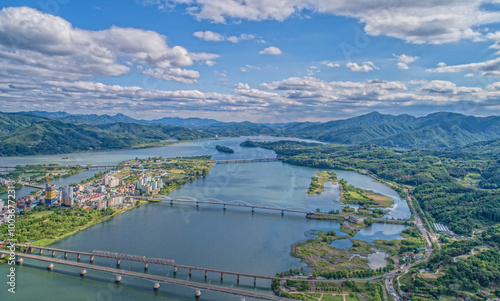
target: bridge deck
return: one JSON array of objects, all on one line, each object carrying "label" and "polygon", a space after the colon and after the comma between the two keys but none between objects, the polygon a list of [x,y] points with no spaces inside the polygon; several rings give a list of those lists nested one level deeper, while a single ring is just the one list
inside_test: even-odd
[{"label": "bridge deck", "polygon": [[[267,295],[241,290],[212,285],[177,279],[170,278],[148,274],[99,266],[64,260],[29,254],[19,253],[15,253],[18,258],[28,258],[53,263],[66,265],[91,270],[103,271],[117,275],[129,276],[158,282],[175,284],[177,285],[181,285],[197,289],[203,289],[227,293],[241,296],[264,299],[265,300],[290,300],[272,295]],[[9,255],[9,251],[0,250],[0,253]]]},{"label": "bridge deck", "polygon": [[[262,209],[279,211],[288,212],[302,213],[306,214],[309,213],[313,213],[313,211],[300,210],[296,209],[285,209],[281,208],[264,206],[260,205],[256,205],[237,203],[229,203],[210,201],[193,200],[173,199],[167,197],[163,197],[162,200],[183,203],[181,202],[188,203],[210,204],[221,205],[239,207],[244,207]],[[158,196],[154,197],[146,197],[130,196],[125,197],[128,198],[140,199],[151,200],[159,200]]]},{"label": "bridge deck", "polygon": [[268,276],[259,275],[229,271],[207,268],[192,266],[177,264],[172,260],[165,259],[159,258],[154,258],[137,255],[124,254],[120,254],[106,251],[95,251],[91,253],[71,250],[60,249],[48,247],[43,247],[31,245],[21,244],[16,244],[16,247],[25,247],[35,249],[39,249],[58,252],[76,254],[99,257],[141,262],[155,264],[165,265],[179,268],[210,272],[231,275],[238,275],[244,277],[272,280],[277,279],[281,280],[283,278]]}]

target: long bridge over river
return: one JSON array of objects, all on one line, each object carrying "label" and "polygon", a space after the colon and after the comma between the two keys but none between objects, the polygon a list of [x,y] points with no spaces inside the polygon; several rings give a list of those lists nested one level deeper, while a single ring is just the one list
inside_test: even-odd
[{"label": "long bridge over river", "polygon": [[[63,168],[76,168],[89,169],[87,170],[94,169],[105,169],[114,168],[118,166],[118,164],[96,165],[86,165],[84,166],[76,164],[77,165],[47,165],[43,166],[41,165],[39,166],[49,170],[55,170]],[[210,160],[210,162],[217,164],[245,163],[260,162],[274,162],[280,160],[277,158],[256,158],[254,159],[239,159],[217,160]],[[0,166],[0,172],[9,172],[14,171],[21,167],[26,167],[24,166]],[[38,166],[37,164],[32,166]]]},{"label": "long bridge over river", "polygon": [[170,202],[171,206],[175,203],[194,204],[198,207],[202,204],[216,205],[220,205],[225,211],[228,206],[237,207],[244,207],[251,208],[251,212],[255,212],[255,209],[262,209],[267,210],[280,211],[282,215],[286,212],[300,213],[307,214],[314,212],[306,208],[282,208],[278,206],[273,207],[272,205],[254,205],[249,203],[233,202],[211,201],[206,200],[186,199],[177,199],[171,198],[167,196],[161,196],[157,195],[152,197],[127,196],[124,198],[141,199],[151,201],[163,201]]},{"label": "long bridge over river", "polygon": [[[149,269],[149,264],[157,264],[173,267],[174,276],[180,268],[188,270],[190,278],[193,271],[201,271],[205,272],[205,280],[208,276],[208,273],[213,273],[220,274],[221,282],[224,278],[224,275],[230,275],[235,276],[238,283],[240,282],[240,277],[244,277],[253,278],[255,286],[257,283],[257,279],[274,280],[284,280],[284,278],[275,277],[228,271],[192,266],[177,264],[174,260],[127,254],[119,254],[114,252],[94,250],[92,253],[80,251],[60,249],[49,247],[44,247],[22,244],[16,244],[16,248],[24,249],[24,252],[15,252],[15,256],[17,264],[22,264],[24,258],[34,259],[51,263],[46,267],[50,270],[54,269],[54,264],[61,264],[80,268],[80,275],[84,276],[88,270],[96,270],[110,273],[115,275],[115,281],[120,282],[123,276],[128,276],[150,280],[154,283],[153,289],[160,289],[160,283],[168,283],[186,286],[197,289],[196,294],[199,298],[202,289],[228,293],[248,297],[258,298],[266,300],[289,300],[272,295],[267,295],[208,284],[185,280],[182,280],[160,276],[108,267],[99,266],[93,264],[95,257],[111,258],[116,259],[116,263],[119,268],[122,260],[139,262],[143,262],[145,270]],[[81,263],[80,260],[81,256],[88,256],[91,264]],[[67,260],[69,254],[76,254],[78,262]],[[0,250],[1,256],[12,256],[11,252],[4,250]],[[65,260],[54,258],[56,253],[64,253]],[[43,256],[43,250],[52,253],[52,257]],[[34,250],[38,250],[39,255],[32,255]]]}]

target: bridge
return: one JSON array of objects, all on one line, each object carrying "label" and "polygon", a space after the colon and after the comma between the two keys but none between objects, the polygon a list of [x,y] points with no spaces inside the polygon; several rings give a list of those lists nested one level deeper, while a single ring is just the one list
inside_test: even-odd
[{"label": "bridge", "polygon": [[255,212],[255,209],[260,209],[277,211],[281,211],[282,216],[286,212],[301,213],[306,214],[314,212],[310,210],[294,209],[286,209],[278,207],[273,207],[262,205],[255,205],[242,203],[230,202],[209,201],[197,200],[177,199],[173,199],[169,197],[162,195],[160,199],[158,195],[151,197],[127,196],[124,198],[142,199],[152,201],[169,201],[172,206],[176,201],[177,203],[196,204],[197,209],[200,204],[218,205],[222,205],[224,210],[226,210],[228,206],[239,207],[244,207],[251,208],[252,213]]},{"label": "bridge", "polygon": [[89,169],[103,169],[114,168],[118,166],[118,164],[109,164],[107,165],[89,165],[85,166],[77,165],[57,165],[49,166],[51,165],[46,166],[42,165],[37,165],[15,166],[0,166],[0,172],[7,172],[14,171],[20,168],[43,168],[48,170],[69,169],[79,168],[91,170]]},{"label": "bridge", "polygon": [[262,162],[270,162],[279,161],[279,159],[277,158],[259,158],[255,159],[242,159],[222,160],[210,160],[210,162],[217,164],[222,164],[239,163],[243,163]]},{"label": "bridge", "polygon": [[[288,300],[272,295],[265,295],[247,291],[240,290],[207,284],[199,283],[185,280],[181,280],[165,277],[119,269],[99,266],[60,259],[53,258],[56,252],[64,252],[66,260],[68,253],[78,255],[78,260],[80,260],[80,255],[90,256],[91,264],[94,260],[94,256],[109,258],[117,258],[117,265],[120,266],[120,260],[138,261],[146,263],[145,269],[148,268],[147,263],[151,263],[163,265],[173,266],[174,270],[174,276],[177,272],[178,268],[188,269],[190,278],[193,270],[205,271],[205,280],[209,272],[216,273],[220,273],[222,282],[224,274],[237,276],[237,282],[239,283],[240,277],[249,277],[254,279],[254,285],[256,285],[256,279],[279,280],[284,280],[284,278],[258,275],[220,270],[176,264],[173,260],[158,258],[147,257],[138,255],[121,254],[105,251],[98,251],[94,250],[92,253],[86,252],[28,245],[24,244],[17,244],[16,247],[25,248],[25,253],[15,252],[16,262],[22,264],[24,258],[50,262],[48,269],[51,270],[54,268],[54,263],[82,268],[80,275],[85,275],[87,270],[95,270],[107,272],[116,275],[115,281],[120,282],[122,276],[130,276],[154,281],[154,288],[158,290],[161,282],[187,286],[197,289],[196,296],[201,296],[200,289],[203,289],[228,293],[242,296],[258,298],[268,300]],[[1,257],[12,255],[8,250],[0,250]],[[52,251],[52,257],[42,256],[43,250]],[[33,249],[39,249],[40,255],[32,255]]]},{"label": "bridge", "polygon": [[25,186],[34,188],[39,189],[45,189],[45,187],[32,184],[26,183],[22,184]]}]

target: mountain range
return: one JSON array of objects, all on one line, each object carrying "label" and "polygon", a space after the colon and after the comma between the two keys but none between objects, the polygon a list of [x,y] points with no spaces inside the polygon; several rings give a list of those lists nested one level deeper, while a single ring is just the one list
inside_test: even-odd
[{"label": "mountain range", "polygon": [[[487,141],[500,139],[500,116],[478,117],[446,112],[433,113],[422,117],[407,115],[391,115],[375,112],[351,118],[326,122],[295,122],[278,124],[253,123],[248,121],[240,122],[223,122],[211,119],[169,117],[153,120],[138,120],[122,114],[112,115],[80,114],[74,115],[63,112],[30,111],[4,114],[0,116],[0,135],[9,141],[25,135],[22,131],[49,132],[36,126],[41,121],[44,126],[51,125],[59,128],[67,124],[75,126],[75,131],[80,127],[82,131],[92,129],[109,138],[137,140],[133,143],[143,143],[145,139],[149,141],[158,141],[166,139],[194,139],[215,136],[241,136],[266,135],[310,139],[330,143],[337,143],[349,145],[370,144],[400,149],[453,149],[462,148],[472,150],[498,148],[497,144]],[[35,135],[40,141],[40,135]]]}]

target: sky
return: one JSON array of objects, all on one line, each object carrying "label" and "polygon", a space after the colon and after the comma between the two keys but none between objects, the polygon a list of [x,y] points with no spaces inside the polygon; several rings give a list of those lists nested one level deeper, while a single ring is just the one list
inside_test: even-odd
[{"label": "sky", "polygon": [[255,0],[39,0],[35,1],[5,0],[0,2],[0,112],[38,111],[65,111],[72,114],[122,114],[141,119],[154,119],[164,117],[198,117],[229,121],[245,121],[276,123],[298,121],[324,121],[348,118],[375,111],[388,114],[408,114],[419,116],[441,111],[447,111],[479,116],[500,115],[500,0]]}]

